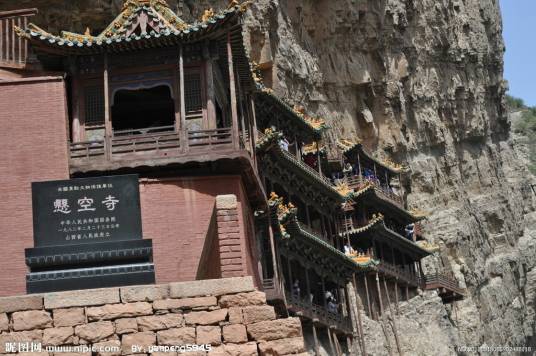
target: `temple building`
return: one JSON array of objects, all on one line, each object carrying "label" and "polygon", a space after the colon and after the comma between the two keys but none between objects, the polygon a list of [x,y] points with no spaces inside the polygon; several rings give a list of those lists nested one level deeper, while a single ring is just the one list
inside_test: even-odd
[{"label": "temple building", "polygon": [[[220,13],[208,9],[200,20],[187,24],[172,11],[163,0],[127,0],[121,13],[102,32],[78,34],[66,31],[55,35],[31,23],[35,9],[0,13],[0,107],[3,123],[0,145],[4,154],[0,160],[4,204],[0,211],[0,226],[4,227],[0,282],[0,294],[9,295],[30,292],[31,280],[36,272],[44,283],[56,283],[63,278],[85,278],[92,273],[122,276],[127,271],[92,260],[81,266],[61,262],[34,262],[25,250],[34,247],[31,183],[39,182],[134,175],[138,178],[142,237],[153,241],[144,250],[156,283],[251,276],[280,315],[299,316],[312,353],[319,354],[321,348],[334,355],[353,354],[355,349],[365,353],[363,319],[381,320],[390,308],[398,309],[399,300],[409,300],[420,289],[436,289],[446,304],[464,297],[454,279],[440,272],[426,276],[420,261],[433,252],[420,225],[426,214],[408,207],[402,185],[407,168],[372,156],[357,138],[339,139],[334,159],[328,158],[325,136],[329,120],[309,115],[305,107],[290,105],[270,90],[269,64],[257,65],[251,61],[243,39],[242,15],[249,5],[233,3]],[[137,248],[130,252],[122,263],[132,263]],[[129,284],[128,279],[115,278],[112,283]],[[70,260],[66,253],[57,260]]]}]

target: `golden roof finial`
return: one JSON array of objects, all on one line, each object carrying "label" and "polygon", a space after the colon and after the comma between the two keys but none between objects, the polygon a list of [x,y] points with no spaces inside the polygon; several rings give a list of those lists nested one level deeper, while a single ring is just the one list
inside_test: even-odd
[{"label": "golden roof finial", "polygon": [[91,31],[89,27],[87,27],[84,34],[86,36],[91,36]]},{"label": "golden roof finial", "polygon": [[228,8],[231,8],[235,6],[239,5],[239,1],[237,0],[230,0],[229,3]]},{"label": "golden roof finial", "polygon": [[213,17],[214,17],[214,12],[212,8],[205,10],[201,18],[202,22],[206,22],[207,21]]}]

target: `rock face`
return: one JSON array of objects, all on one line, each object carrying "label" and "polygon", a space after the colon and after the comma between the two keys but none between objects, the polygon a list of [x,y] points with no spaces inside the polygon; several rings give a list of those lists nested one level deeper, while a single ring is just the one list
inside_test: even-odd
[{"label": "rock face", "polygon": [[[429,213],[425,228],[427,239],[441,247],[440,252],[424,262],[427,272],[442,266],[452,271],[467,291],[467,298],[453,306],[444,306],[434,294],[420,296],[403,307],[398,322],[400,330],[406,331],[400,337],[402,347],[414,354],[454,354],[454,347],[441,348],[439,344],[475,346],[483,345],[519,345],[536,346],[535,325],[536,271],[536,196],[530,185],[536,181],[526,169],[512,138],[504,104],[503,55],[502,27],[498,2],[493,0],[392,0],[376,1],[356,0],[308,1],[257,0],[246,15],[246,39],[253,61],[273,61],[273,67],[263,72],[265,82],[272,83],[276,93],[291,102],[303,104],[311,113],[325,117],[332,128],[326,141],[333,149],[336,138],[358,136],[379,156],[408,164],[411,170],[410,178],[404,182],[409,204]],[[0,9],[35,5],[41,12],[35,21],[51,30],[68,29],[82,31],[88,26],[93,30],[103,28],[119,10],[121,0],[103,0],[98,2],[43,0],[17,2],[0,0]],[[228,1],[170,1],[169,5],[187,20],[199,17],[206,7],[223,8]],[[373,354],[387,354],[389,345],[395,345],[392,336],[386,337],[377,323],[365,319],[367,345],[374,345]]]}]

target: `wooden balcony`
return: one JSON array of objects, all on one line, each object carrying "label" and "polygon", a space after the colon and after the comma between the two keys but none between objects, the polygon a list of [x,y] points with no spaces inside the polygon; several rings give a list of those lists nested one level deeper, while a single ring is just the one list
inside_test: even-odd
[{"label": "wooden balcony", "polygon": [[397,279],[398,281],[406,283],[411,286],[416,287],[422,287],[422,281],[419,275],[412,273],[405,269],[387,262],[381,259],[380,262],[376,267],[379,273],[383,274],[387,279]]},{"label": "wooden balcony", "polygon": [[176,131],[171,127],[159,127],[140,130],[116,131],[113,136],[98,140],[70,143],[70,167],[71,173],[83,173],[93,171],[107,171],[125,168],[131,168],[145,166],[161,166],[175,163],[180,164],[191,162],[201,162],[212,161],[225,158],[252,157],[239,138],[234,138],[230,128],[190,131]]},{"label": "wooden balcony", "polygon": [[404,199],[399,195],[384,186],[382,186],[378,180],[368,179],[363,176],[355,175],[357,176],[346,177],[345,179],[350,189],[358,191],[364,188],[366,182],[372,183],[374,187],[375,192],[381,197],[391,202],[401,209],[405,209],[404,203]]},{"label": "wooden balcony", "polygon": [[445,273],[436,273],[434,274],[427,274],[424,279],[424,289],[428,290],[432,290],[436,289],[439,295],[442,299],[444,303],[449,303],[453,301],[460,300],[464,298],[464,291],[453,277]]},{"label": "wooden balcony", "polygon": [[328,311],[326,307],[315,304],[305,299],[287,293],[287,298],[288,310],[300,317],[309,319],[314,322],[319,323],[344,333],[351,333],[353,330],[351,320],[350,318],[341,314]]}]

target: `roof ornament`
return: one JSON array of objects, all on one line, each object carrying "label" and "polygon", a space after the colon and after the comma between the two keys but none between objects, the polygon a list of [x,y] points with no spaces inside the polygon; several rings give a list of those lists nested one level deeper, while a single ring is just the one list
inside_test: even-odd
[{"label": "roof ornament", "polygon": [[212,8],[208,8],[210,9],[206,9],[203,14],[201,20],[202,22],[206,22],[208,21],[215,16],[215,14]]}]

